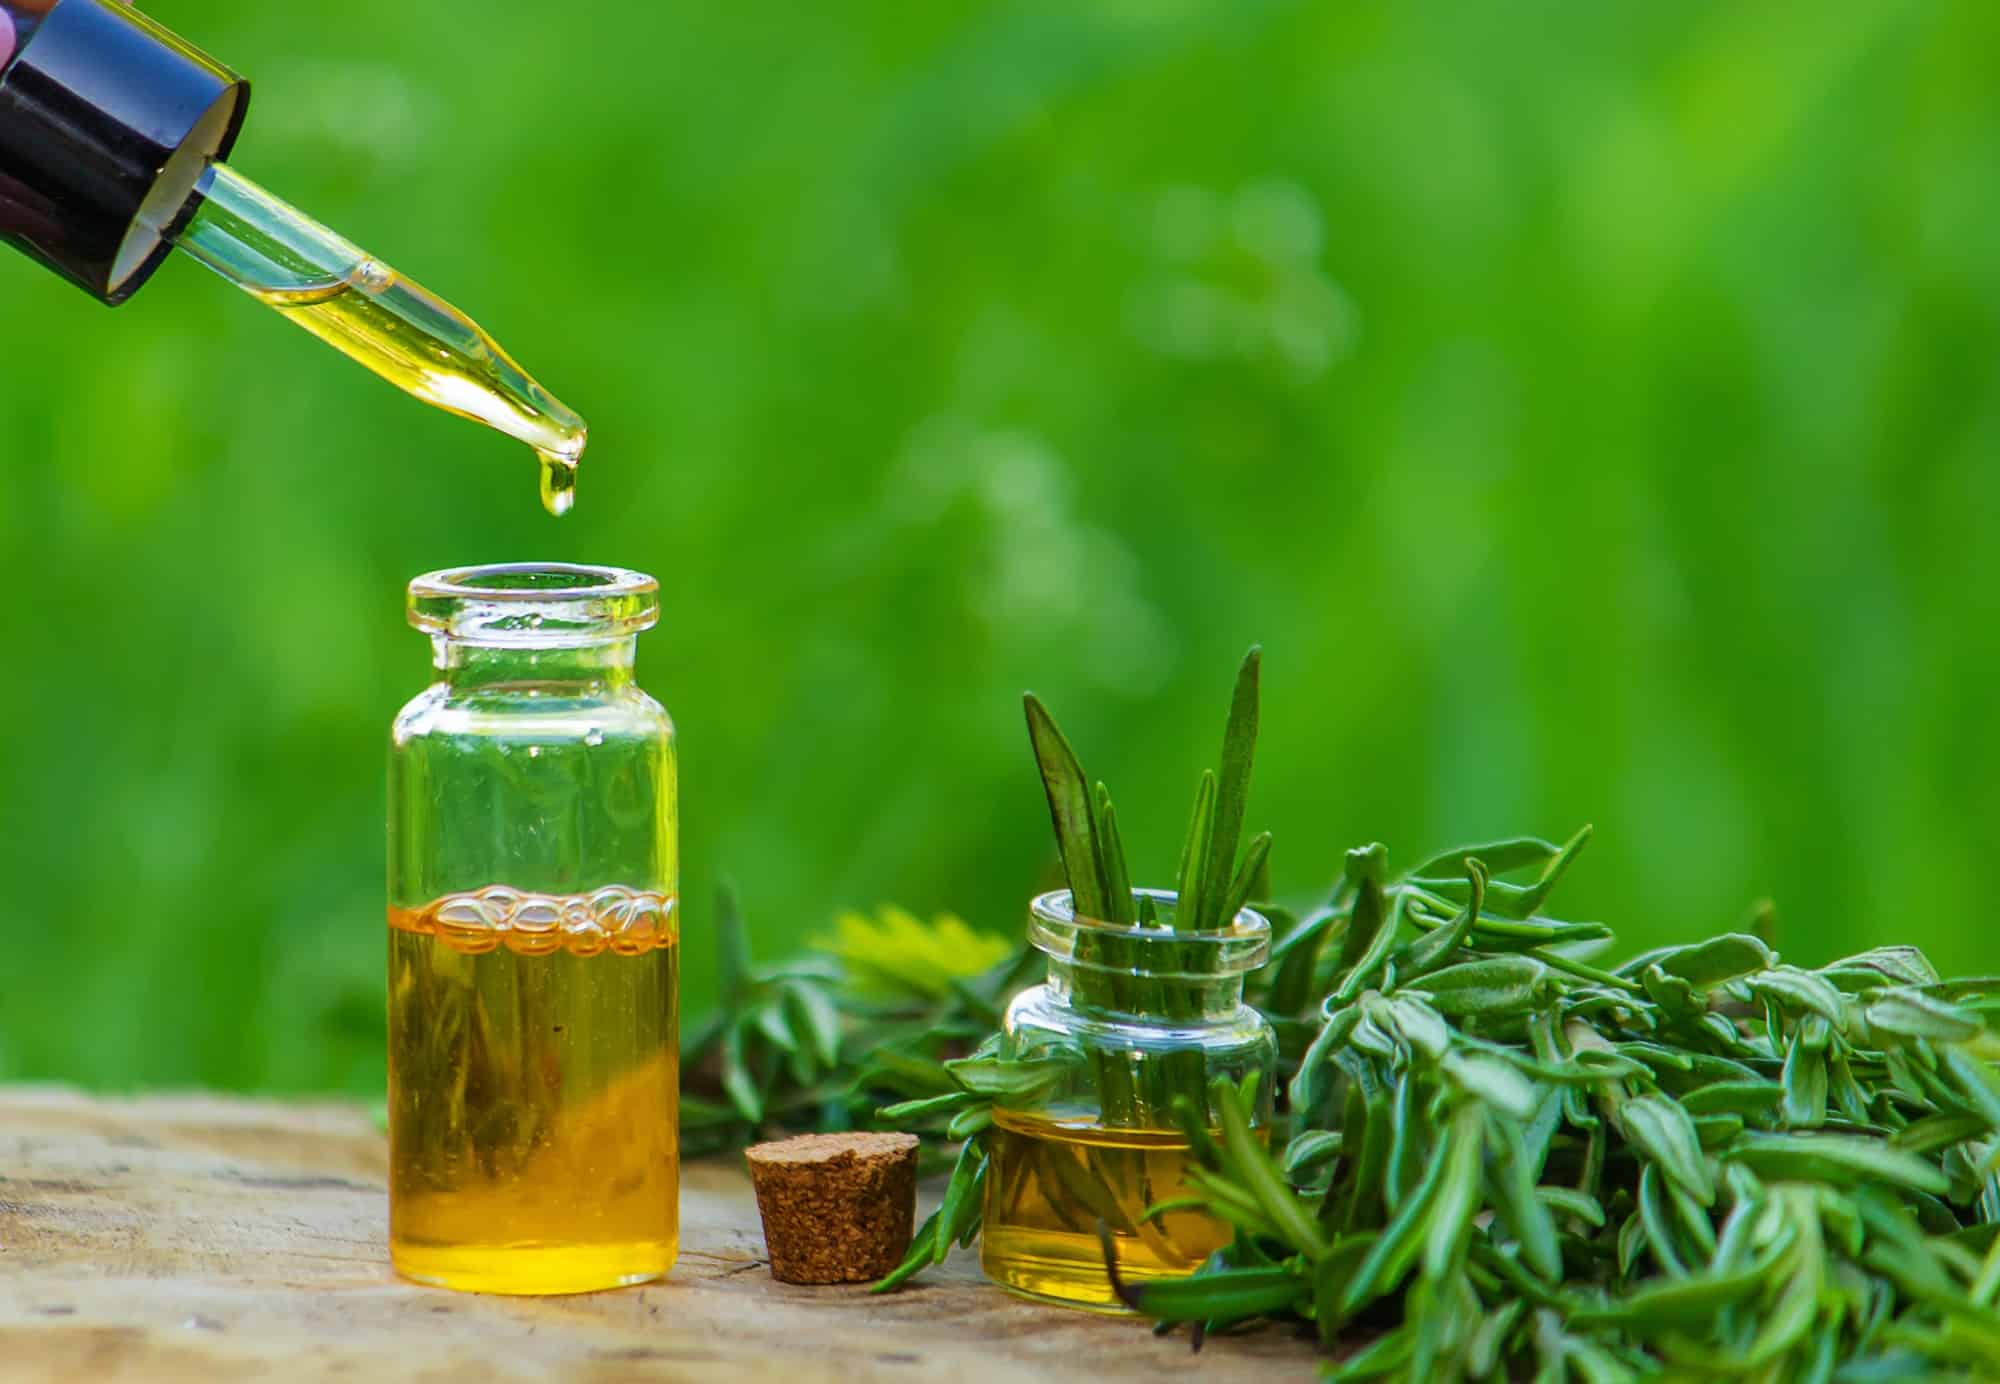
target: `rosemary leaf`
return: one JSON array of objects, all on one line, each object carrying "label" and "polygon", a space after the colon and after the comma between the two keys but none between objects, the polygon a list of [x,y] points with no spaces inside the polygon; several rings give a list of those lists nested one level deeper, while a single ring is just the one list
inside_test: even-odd
[{"label": "rosemary leaf", "polygon": [[1221,1122],[1223,1141],[1239,1180],[1243,1182],[1274,1225],[1296,1250],[1314,1258],[1325,1253],[1328,1245],[1313,1218],[1295,1194],[1271,1156],[1251,1132],[1246,1113],[1235,1089],[1225,1081],[1217,1081],[1212,1100]]},{"label": "rosemary leaf", "polygon": [[1041,701],[1030,693],[1023,699],[1030,738],[1040,771],[1064,869],[1078,916],[1101,919],[1107,916],[1107,888],[1100,871],[1101,856],[1093,824],[1093,805],[1087,780],[1072,749]]},{"label": "rosemary leaf", "polygon": [[966,1142],[954,1167],[938,1212],[934,1234],[933,1263],[942,1264],[956,1241],[965,1230],[967,1222],[979,1213],[989,1166],[989,1156],[982,1140],[974,1139]]},{"label": "rosemary leaf", "polygon": [[1101,875],[1107,888],[1102,921],[1131,925],[1135,920],[1132,886],[1115,810],[1108,789],[1101,781],[1097,786],[1097,839]]},{"label": "rosemary leaf", "polygon": [[1204,886],[1204,868],[1213,831],[1217,792],[1217,781],[1213,771],[1204,771],[1197,794],[1182,852],[1178,876],[1177,895],[1179,906],[1175,911],[1173,927],[1179,931],[1193,931],[1202,929],[1198,901]]},{"label": "rosemary leaf", "polygon": [[[1261,647],[1252,646],[1240,665],[1225,731],[1212,827],[1202,873],[1202,890],[1194,920],[1188,926],[1197,930],[1215,930],[1234,914],[1224,909],[1236,872],[1237,856],[1248,797],[1259,718]],[[1189,896],[1182,894],[1184,908]]]},{"label": "rosemary leaf", "polygon": [[1254,837],[1245,851],[1240,865],[1220,908],[1211,922],[1212,928],[1223,929],[1232,926],[1239,912],[1249,904],[1255,895],[1260,878],[1265,876],[1273,835],[1266,830]]}]

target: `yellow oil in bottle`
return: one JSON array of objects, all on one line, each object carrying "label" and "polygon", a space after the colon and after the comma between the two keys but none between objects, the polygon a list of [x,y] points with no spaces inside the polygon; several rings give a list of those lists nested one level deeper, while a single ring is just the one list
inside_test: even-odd
[{"label": "yellow oil in bottle", "polygon": [[256,298],[392,384],[434,406],[484,424],[533,447],[541,464],[541,501],[552,515],[566,514],[574,502],[577,467],[588,436],[584,422],[546,392],[485,331],[451,305],[379,261],[369,258],[360,260],[345,278],[279,289],[249,288]]},{"label": "yellow oil in bottle", "polygon": [[1194,1212],[1172,1211],[1148,1221],[1143,1213],[1154,1204],[1187,1194],[1188,1143],[1175,1133],[1068,1126],[996,1110],[982,1234],[982,1267],[989,1280],[1020,1294],[1105,1311],[1123,1310],[1112,1290],[1096,1228],[1100,1218],[1111,1228],[1121,1276],[1136,1281],[1189,1274],[1232,1237],[1228,1225]]},{"label": "yellow oil in bottle", "polygon": [[392,1260],[399,1273],[416,1280],[462,1290],[530,1294],[581,1292],[644,1281],[668,1272],[678,1249],[678,1138],[677,927],[671,898],[615,887],[577,896],[536,895],[496,886],[389,913],[389,1066]]}]

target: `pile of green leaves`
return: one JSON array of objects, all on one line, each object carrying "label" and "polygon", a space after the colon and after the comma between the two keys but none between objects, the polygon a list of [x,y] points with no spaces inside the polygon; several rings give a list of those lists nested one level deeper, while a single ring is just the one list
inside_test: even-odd
[{"label": "pile of green leaves", "polygon": [[1126,1302],[1164,1327],[1190,1322],[1198,1335],[1269,1317],[1306,1323],[1327,1350],[1350,1350],[1327,1374],[1340,1379],[1574,1378],[1600,1384],[1645,1378],[1864,1381],[1929,1377],[1993,1378],[2000,1360],[2000,1093],[1985,1016],[2000,1005],[2000,977],[1944,982],[1915,948],[1883,947],[1812,970],[1786,964],[1754,930],[1648,953],[1603,970],[1581,958],[1611,943],[1609,928],[1546,917],[1547,897],[1588,838],[1587,830],[1562,846],[1526,838],[1451,850],[1390,881],[1382,846],[1350,851],[1334,898],[1286,934],[1257,989],[1291,1051],[1289,1136],[1272,1151],[1237,1133],[1244,1121],[1232,1091],[1215,1091],[1224,1139],[1191,1107],[1182,1116],[1198,1160],[1193,1203],[1237,1227],[1235,1241],[1190,1279],[1119,1285]]}]

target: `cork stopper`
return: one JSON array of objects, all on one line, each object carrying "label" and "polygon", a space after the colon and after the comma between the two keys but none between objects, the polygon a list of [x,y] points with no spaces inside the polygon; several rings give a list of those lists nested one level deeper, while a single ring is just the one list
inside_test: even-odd
[{"label": "cork stopper", "polygon": [[838,1133],[805,1135],[749,1147],[746,1156],[763,1224],[773,1278],[792,1284],[824,1284],[872,1281],[894,1269],[907,1251],[913,1233],[919,1140],[915,1135],[898,1133]]}]

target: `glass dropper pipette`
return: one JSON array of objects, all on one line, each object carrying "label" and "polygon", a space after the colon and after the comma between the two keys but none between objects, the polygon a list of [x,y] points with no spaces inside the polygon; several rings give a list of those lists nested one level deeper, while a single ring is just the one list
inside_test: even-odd
[{"label": "glass dropper pipette", "polygon": [[234,285],[414,397],[485,425],[531,446],[541,461],[541,500],[551,514],[565,514],[573,502],[577,465],[586,441],[586,423],[533,379],[480,327],[460,311],[219,161],[210,161],[196,186],[200,204],[177,233],[157,224],[151,228]]}]

